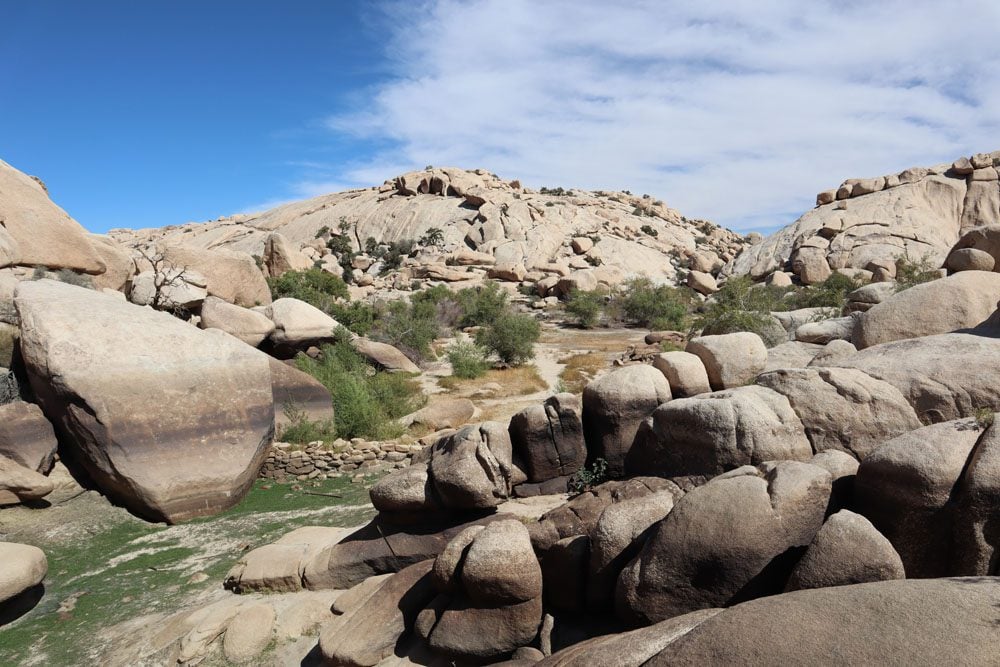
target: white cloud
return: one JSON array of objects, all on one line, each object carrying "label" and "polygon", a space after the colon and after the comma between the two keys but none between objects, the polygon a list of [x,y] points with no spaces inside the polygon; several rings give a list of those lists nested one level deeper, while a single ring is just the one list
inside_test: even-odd
[{"label": "white cloud", "polygon": [[362,111],[329,119],[331,129],[385,143],[391,146],[336,172],[334,180],[347,184],[369,184],[426,164],[483,167],[531,185],[625,189],[657,195],[689,216],[704,217],[741,229],[787,223],[811,205],[816,191],[836,186],[843,178],[876,175],[1000,147],[1000,43],[993,34],[1000,23],[1000,5],[988,0],[949,3],[891,0],[879,3],[766,0],[694,3],[641,0],[613,3],[584,0],[433,0],[422,3],[393,4],[386,9],[387,53],[396,75],[374,88]]}]

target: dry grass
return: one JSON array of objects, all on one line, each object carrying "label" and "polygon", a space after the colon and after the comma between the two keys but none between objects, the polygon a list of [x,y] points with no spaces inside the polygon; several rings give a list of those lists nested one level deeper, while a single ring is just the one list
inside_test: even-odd
[{"label": "dry grass", "polygon": [[590,352],[581,354],[576,354],[560,359],[559,363],[564,365],[560,377],[564,390],[573,393],[581,393],[586,385],[601,371],[609,367],[609,362],[606,353],[598,352]]},{"label": "dry grass", "polygon": [[438,378],[438,385],[450,393],[461,395],[470,395],[482,389],[485,385],[494,383],[501,388],[490,394],[487,398],[500,398],[521,396],[530,394],[547,389],[547,384],[540,376],[536,367],[532,365],[526,365],[505,369],[495,369],[487,371],[483,376],[473,379],[462,379],[451,376]]}]

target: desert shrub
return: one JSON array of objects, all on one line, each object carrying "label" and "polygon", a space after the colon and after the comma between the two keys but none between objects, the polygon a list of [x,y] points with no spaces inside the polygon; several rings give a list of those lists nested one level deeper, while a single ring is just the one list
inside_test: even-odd
[{"label": "desert shrub", "polygon": [[426,246],[439,246],[443,245],[445,240],[443,232],[440,228],[433,227],[428,229],[419,241],[419,245]]},{"label": "desert shrub", "polygon": [[861,286],[861,282],[845,275],[835,272],[821,283],[789,292],[787,297],[774,304],[773,310],[789,310],[799,308],[821,307],[842,308],[847,300],[847,294]]},{"label": "desert shrub", "polygon": [[691,300],[689,293],[684,290],[664,285],[656,285],[647,277],[636,277],[626,281],[621,291],[613,298],[612,302],[618,318],[627,323],[658,329],[677,329],[683,326]]},{"label": "desert shrub", "polygon": [[991,426],[995,420],[995,413],[993,409],[989,407],[979,407],[974,411],[974,416],[976,423],[980,430],[983,430]]},{"label": "desert shrub", "polygon": [[455,295],[462,310],[460,325],[464,327],[489,325],[508,310],[508,294],[496,281],[487,281],[477,288],[464,288]]},{"label": "desert shrub", "polygon": [[437,309],[432,301],[413,301],[409,302],[398,300],[389,303],[379,318],[375,331],[375,337],[396,347],[414,361],[420,361],[432,355],[431,344],[442,332],[437,320]]},{"label": "desert shrub", "polygon": [[494,321],[479,331],[476,336],[476,343],[497,356],[504,363],[514,365],[522,364],[534,357],[534,345],[540,337],[540,325],[532,316],[505,312]]},{"label": "desert shrub", "polygon": [[328,312],[337,322],[352,332],[362,336],[367,336],[374,328],[378,314],[375,307],[363,301],[354,301],[349,303],[337,302],[332,303]]},{"label": "desert shrub", "polygon": [[400,268],[403,258],[411,254],[416,246],[416,242],[411,239],[402,239],[402,240],[391,242],[381,258],[383,263],[381,271],[385,273]]},{"label": "desert shrub", "polygon": [[940,277],[940,273],[930,261],[930,257],[926,255],[916,262],[912,262],[907,259],[902,257],[897,259],[896,264],[896,291],[898,292],[909,288],[919,284],[929,282]]},{"label": "desert shrub", "polygon": [[714,335],[744,331],[756,333],[761,336],[767,346],[771,347],[788,339],[784,330],[769,313],[773,311],[788,310],[788,305],[783,298],[786,290],[763,285],[755,285],[748,276],[730,278],[716,294],[701,308],[700,315],[694,320],[693,329],[700,329],[703,335]]},{"label": "desert shrub", "polygon": [[333,345],[324,345],[320,359],[315,360],[300,354],[295,361],[298,368],[318,379],[331,392],[335,413],[335,432],[338,437],[349,439],[355,437],[382,439],[397,437],[404,431],[396,420],[420,407],[424,401],[418,385],[407,375],[377,371],[352,348],[346,336],[341,335]]},{"label": "desert shrub", "polygon": [[12,370],[0,369],[0,405],[4,405],[19,400],[21,396],[20,386],[15,374]]},{"label": "desert shrub", "polygon": [[346,283],[340,278],[320,269],[313,268],[303,271],[289,271],[276,278],[267,278],[273,299],[286,297],[295,298],[310,304],[330,315],[334,312],[337,299],[348,299],[349,295]]},{"label": "desert shrub", "polygon": [[606,481],[608,477],[607,469],[608,465],[606,460],[602,458],[596,458],[589,467],[582,468],[571,477],[568,484],[568,488],[571,493],[577,494],[582,493]]},{"label": "desert shrub", "polygon": [[594,291],[573,290],[564,305],[566,312],[571,315],[579,326],[586,329],[594,327],[599,321],[606,300],[602,293]]},{"label": "desert shrub", "polygon": [[93,282],[91,277],[85,274],[80,274],[68,269],[64,268],[55,271],[55,278],[61,282],[68,284],[86,288],[93,289]]},{"label": "desert shrub", "polygon": [[334,420],[309,420],[304,410],[293,404],[286,404],[283,408],[284,414],[289,421],[280,431],[277,436],[277,440],[297,444],[306,444],[316,441],[329,441],[334,440],[338,437]]},{"label": "desert shrub", "polygon": [[656,229],[651,226],[647,224],[648,225],[642,225],[640,228],[641,231],[646,234],[653,237],[657,237],[658,233]]},{"label": "desert shrub", "polygon": [[490,367],[485,351],[476,344],[468,342],[455,342],[448,348],[447,355],[452,367],[452,375],[464,379],[473,379],[482,376]]}]

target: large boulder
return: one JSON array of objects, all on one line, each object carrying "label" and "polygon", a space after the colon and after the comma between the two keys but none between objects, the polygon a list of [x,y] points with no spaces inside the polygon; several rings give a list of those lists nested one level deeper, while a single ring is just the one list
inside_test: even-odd
[{"label": "large boulder", "polygon": [[47,558],[42,550],[35,546],[10,542],[0,542],[0,602],[0,625],[4,625],[7,608],[5,604],[10,602],[41,584],[48,570]]},{"label": "large boulder", "polygon": [[1000,224],[985,224],[966,231],[953,247],[951,253],[965,249],[973,249],[988,254],[994,261],[993,271],[1000,266]]},{"label": "large boulder", "polygon": [[0,160],[0,228],[0,266],[16,265],[64,268],[95,275],[104,273],[106,266],[88,239],[86,230],[51,201],[45,188],[36,180]]},{"label": "large boulder", "polygon": [[390,372],[419,373],[420,369],[416,364],[395,347],[386,343],[374,341],[361,337],[353,337],[352,346],[356,351],[367,359],[375,366]]},{"label": "large boulder", "polygon": [[418,617],[417,629],[433,650],[455,657],[480,660],[508,654],[532,641],[537,634],[542,614],[542,572],[533,550],[527,529],[519,520],[506,519],[496,521],[481,529],[471,529],[461,532],[435,561],[433,582],[441,595]]},{"label": "large boulder", "polygon": [[327,664],[349,666],[373,666],[392,655],[397,644],[403,635],[412,629],[420,610],[433,598],[434,593],[430,573],[434,561],[426,560],[405,568],[393,576],[383,581],[353,608],[329,622],[321,630],[319,641],[320,651]]},{"label": "large boulder", "polygon": [[207,278],[207,290],[209,295],[216,296],[230,303],[248,308],[271,303],[270,290],[264,277],[252,256],[246,253],[222,248],[217,248],[209,250],[181,244],[163,244],[162,254],[166,262],[175,267],[196,271]]},{"label": "large boulder", "polygon": [[786,397],[765,387],[751,385],[668,402],[656,409],[640,431],[626,461],[626,473],[631,474],[657,474],[667,477],[686,475],[714,475],[749,464],[756,465],[771,460],[807,460],[814,454],[802,424]]},{"label": "large boulder", "polygon": [[224,333],[200,330],[169,315],[125,303],[109,295],[48,280],[20,282],[14,299],[21,321],[21,350],[31,386],[47,418],[53,423],[68,456],[85,468],[100,490],[142,516],[173,522],[220,511],[237,503],[249,489],[266,454],[273,431],[274,409],[267,358]]},{"label": "large boulder", "polygon": [[[987,418],[991,423],[985,430],[975,448],[956,491],[954,500],[956,507],[951,560],[951,573],[961,575],[984,575],[995,576],[999,574],[1000,540],[996,523],[1000,510],[1000,428],[995,414]],[[976,423],[981,429],[984,424]]]},{"label": "large boulder", "polygon": [[202,274],[193,270],[169,267],[158,270],[150,270],[142,272],[132,278],[129,298],[132,303],[164,310],[193,309],[200,305],[208,295],[206,288],[207,280]]},{"label": "large boulder", "polygon": [[903,563],[889,541],[864,517],[847,510],[842,510],[830,516],[816,535],[805,553],[792,572],[786,587],[788,591],[804,589],[846,585],[905,578]]},{"label": "large boulder", "polygon": [[975,327],[986,321],[995,310],[1000,299],[1000,274],[981,271],[964,271],[945,278],[913,286],[872,307],[861,315],[856,324],[852,341],[860,349],[896,340],[926,336]]},{"label": "large boulder", "polygon": [[[824,664],[865,665],[883,664],[922,665],[952,664],[983,665],[995,662],[1000,629],[996,623],[997,583],[987,578],[890,581],[806,590],[745,602],[711,617],[679,636],[646,664],[651,667],[716,664],[735,665],[815,665]],[[683,617],[665,623],[683,623]]]},{"label": "large boulder", "polygon": [[583,393],[583,425],[587,446],[591,456],[604,458],[607,462],[609,474],[613,477],[621,476],[624,471],[626,456],[631,448],[640,424],[661,404],[671,400],[670,386],[663,374],[651,366],[635,365],[617,369],[598,378],[587,385]]},{"label": "large boulder", "polygon": [[899,390],[887,382],[875,379],[858,370],[837,368],[806,368],[777,370],[762,374],[757,379],[758,384],[773,390],[786,397],[805,428],[805,432],[815,452],[831,449],[842,450],[862,459],[886,440],[921,426],[916,414]]},{"label": "large boulder", "polygon": [[275,329],[275,324],[266,316],[259,312],[231,304],[222,299],[209,295],[202,303],[199,326],[204,329],[213,328],[224,331],[250,345],[255,347],[261,344]]},{"label": "large boulder", "polygon": [[274,328],[269,337],[269,341],[276,351],[285,356],[292,356],[295,352],[317,345],[334,341],[335,332],[340,326],[336,320],[312,305],[294,298],[280,298],[260,311],[273,322]]},{"label": "large boulder", "polygon": [[887,442],[866,458],[860,465],[855,483],[856,507],[890,541],[902,560],[908,578],[945,576],[951,573],[953,532],[958,519],[958,505],[954,497],[968,463],[982,435],[982,430],[971,418],[927,426],[902,435]]},{"label": "large boulder", "polygon": [[94,250],[106,268],[104,272],[91,278],[94,287],[98,289],[105,288],[119,291],[123,291],[135,272],[135,263],[130,254],[121,246],[107,235],[89,234],[88,238]]},{"label": "large boulder", "polygon": [[811,542],[823,523],[831,491],[832,477],[826,470],[806,463],[783,461],[754,468],[746,466],[716,478],[682,497],[663,521],[657,524],[639,555],[623,571],[618,581],[617,606],[620,614],[628,618],[655,622],[695,610],[729,605],[755,597],[777,593],[783,590],[798,553]]},{"label": "large boulder", "polygon": [[54,465],[57,443],[52,426],[37,405],[19,401],[0,406],[0,456],[4,456],[29,469],[46,475]]},{"label": "large boulder", "polygon": [[267,356],[270,370],[272,392],[274,403],[276,430],[280,435],[280,431],[298,419],[304,418],[313,421],[324,421],[333,420],[335,416],[330,392],[324,385],[310,375],[288,364]]},{"label": "large boulder", "polygon": [[704,364],[698,356],[689,352],[679,351],[671,351],[657,355],[653,360],[653,366],[662,372],[668,381],[673,397],[689,397],[712,391]]},{"label": "large boulder", "polygon": [[494,508],[510,496],[512,468],[512,449],[510,437],[504,425],[497,422],[485,422],[480,424],[466,426],[453,434],[441,438],[431,448],[429,470],[433,485],[444,506],[453,509],[471,510]]},{"label": "large boulder", "polygon": [[313,261],[297,249],[293,248],[287,238],[279,233],[273,232],[265,239],[262,260],[268,276],[273,277],[278,277],[289,271],[303,271],[312,268]]},{"label": "large boulder", "polygon": [[686,351],[697,355],[704,363],[712,389],[721,390],[749,384],[764,368],[768,358],[767,348],[760,336],[751,332],[739,332],[734,333],[696,337],[687,343]]},{"label": "large boulder", "polygon": [[436,431],[448,428],[458,428],[472,421],[477,413],[477,408],[473,402],[467,398],[438,399],[428,405],[410,414],[400,418],[399,422],[403,426],[408,428],[415,425],[422,426],[432,431]]},{"label": "large boulder", "polygon": [[515,457],[525,464],[529,482],[541,482],[558,477],[571,475],[579,470],[586,463],[587,454],[581,418],[582,406],[581,399],[573,394],[561,393],[548,398],[543,404],[526,408],[512,417],[508,428]]},{"label": "large boulder", "polygon": [[1000,409],[1000,365],[993,362],[1000,358],[1000,339],[967,333],[950,333],[891,342],[867,348],[830,364],[834,366],[858,369],[873,377],[895,386],[912,406],[922,423],[940,422],[974,415],[979,408]]}]

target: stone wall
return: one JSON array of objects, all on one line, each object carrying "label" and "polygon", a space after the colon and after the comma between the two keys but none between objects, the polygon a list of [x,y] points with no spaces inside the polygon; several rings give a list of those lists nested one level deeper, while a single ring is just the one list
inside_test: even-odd
[{"label": "stone wall", "polygon": [[394,469],[408,466],[412,455],[423,447],[420,443],[404,444],[392,442],[372,442],[356,439],[349,442],[338,440],[328,449],[319,441],[302,446],[279,442],[273,443],[258,477],[280,481],[304,481],[310,479],[326,479],[330,477],[359,472],[368,472],[377,469]]}]

